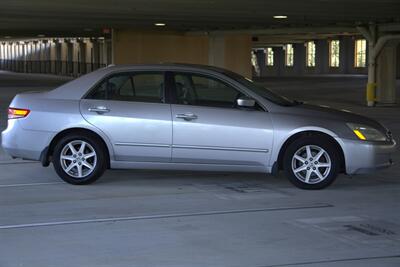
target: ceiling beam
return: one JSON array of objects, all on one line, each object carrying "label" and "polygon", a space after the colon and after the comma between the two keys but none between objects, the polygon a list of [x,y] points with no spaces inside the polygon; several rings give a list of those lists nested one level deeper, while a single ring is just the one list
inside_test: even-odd
[{"label": "ceiling beam", "polygon": [[[243,34],[250,34],[254,36],[273,35],[281,35],[306,34],[359,34],[355,26],[329,26],[325,27],[317,26],[312,26],[308,27],[283,27],[259,29],[230,30],[223,30],[209,31],[205,33],[212,35],[216,35]],[[205,31],[194,31],[187,33],[195,35],[198,34],[204,35]]]}]

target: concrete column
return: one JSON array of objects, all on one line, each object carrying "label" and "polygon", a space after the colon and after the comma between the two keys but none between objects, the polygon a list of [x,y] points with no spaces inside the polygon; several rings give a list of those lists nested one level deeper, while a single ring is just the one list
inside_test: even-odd
[{"label": "concrete column", "polygon": [[397,47],[397,79],[400,79],[400,43]]},{"label": "concrete column", "polygon": [[62,41],[61,41],[58,39],[54,41],[55,51],[55,74],[60,75],[62,75],[62,64],[63,66],[62,59]]},{"label": "concrete column", "polygon": [[12,71],[15,71],[16,67],[16,57],[15,53],[16,54],[15,44],[16,43],[12,42],[10,44],[11,51],[12,67]]},{"label": "concrete column", "polygon": [[43,73],[48,73],[48,70],[47,63],[50,57],[49,52],[49,45],[47,40],[44,40],[40,41],[40,50],[41,48],[40,55],[40,72]]},{"label": "concrete column", "polygon": [[219,67],[224,67],[225,63],[225,39],[223,35],[215,36],[211,35],[208,39],[209,40],[208,53],[208,64],[211,65]]},{"label": "concrete column", "polygon": [[285,71],[286,68],[294,68],[292,67],[286,67],[285,64],[285,49],[282,47],[274,47],[274,63],[276,71],[276,76],[280,76],[285,75],[286,72]]},{"label": "concrete column", "polygon": [[12,43],[12,47],[13,63],[13,71],[17,72],[18,71],[17,66],[18,68],[18,59],[17,54],[18,56],[17,52],[18,54],[17,43],[15,42]]},{"label": "concrete column", "polygon": [[78,68],[78,75],[82,75],[82,74],[86,73],[86,54],[87,56],[86,49],[87,43],[83,40],[78,40],[78,41],[75,47],[77,51],[77,61],[79,65]]},{"label": "concrete column", "polygon": [[77,57],[75,56],[74,55],[74,45],[73,41],[69,40],[66,40],[66,74],[69,75],[75,75],[73,74],[77,71],[76,70],[74,59]]},{"label": "concrete column", "polygon": [[304,43],[297,43],[299,44],[294,44],[294,66],[297,71],[298,76],[299,75],[303,75],[306,74],[307,70],[306,69],[306,48]]},{"label": "concrete column", "polygon": [[74,76],[78,76],[80,74],[81,70],[80,61],[81,55],[80,46],[79,42],[75,41],[74,41],[71,46],[72,52],[71,50],[72,55],[73,69],[73,74]]},{"label": "concrete column", "polygon": [[258,64],[258,65],[260,69],[260,76],[263,77],[261,76],[265,75],[267,66],[266,65],[266,53],[264,49],[258,49],[255,51]]},{"label": "concrete column", "polygon": [[92,39],[92,59],[91,57],[92,65],[92,71],[98,68],[99,68],[100,60],[100,44],[98,40],[94,39]]},{"label": "concrete column", "polygon": [[50,73],[55,74],[56,74],[56,69],[57,53],[56,42],[54,40],[50,40],[52,41],[49,41],[49,58],[50,70],[49,68]]},{"label": "concrete column", "polygon": [[27,46],[27,42],[25,42],[22,44],[23,50],[23,72],[26,73],[27,73],[27,59],[28,55]]},{"label": "concrete column", "polygon": [[3,70],[4,68],[4,47],[3,43],[0,42],[0,70]]},{"label": "concrete column", "polygon": [[23,45],[19,42],[15,43],[18,45],[16,45],[17,53],[17,70],[18,72],[22,72],[24,71],[23,66],[23,59],[24,61],[23,52]]},{"label": "concrete column", "polygon": [[33,64],[32,72],[36,73],[39,72],[40,69],[39,68],[40,50],[40,45],[39,47],[38,41],[33,41],[32,48],[33,48],[33,52],[32,56]]},{"label": "concrete column", "polygon": [[[105,42],[106,41],[103,40],[99,41],[99,64],[104,65],[106,64],[106,52],[107,52],[105,48]],[[115,54],[114,51],[113,54]]]},{"label": "concrete column", "polygon": [[12,49],[12,45],[9,41],[7,44],[8,47],[7,51],[8,49],[8,69],[11,70],[12,70],[12,64],[13,56]]},{"label": "concrete column", "polygon": [[115,64],[116,64],[114,57],[113,48],[113,43],[111,39],[105,39],[105,43],[106,59],[106,65]]},{"label": "concrete column", "polygon": [[25,71],[26,73],[30,73],[31,72],[31,68],[32,64],[31,63],[32,51],[31,42],[27,41],[26,43],[25,41]]},{"label": "concrete column", "polygon": [[12,46],[10,42],[7,42],[7,66],[8,70],[12,70]]},{"label": "concrete column", "polygon": [[65,40],[63,40],[60,45],[61,67],[61,74],[63,75],[67,75],[69,72],[68,66],[69,62],[68,57],[69,57],[68,53],[69,49],[68,48],[70,44]]},{"label": "concrete column", "polygon": [[21,45],[19,42],[16,42],[16,50],[17,66],[17,70],[18,72],[22,72],[23,71],[21,65],[22,67],[22,54],[23,56],[21,49],[22,46]]},{"label": "concrete column", "polygon": [[316,49],[316,61],[315,72],[318,74],[328,73],[329,71],[329,44],[328,40],[324,39],[322,40],[317,40],[315,41]]},{"label": "concrete column", "polygon": [[85,68],[85,73],[89,73],[89,72],[93,71],[92,66],[93,66],[92,62],[93,56],[93,45],[92,41],[88,39],[85,43],[85,56],[84,60]]},{"label": "concrete column", "polygon": [[376,79],[377,77],[376,100],[377,102],[383,104],[394,104],[396,101],[396,78],[397,56],[397,49],[398,41],[389,41],[381,51],[376,60],[377,64]]},{"label": "concrete column", "polygon": [[[115,57],[115,54],[118,54],[119,56],[121,48],[118,48],[118,51],[110,50],[109,45],[110,47],[110,42],[104,39],[99,41],[99,51],[100,55],[99,59],[99,63],[104,66],[106,66],[110,64],[112,64],[108,61],[114,56],[110,55],[110,51]],[[122,59],[119,59],[117,64],[120,64],[124,61],[120,62],[120,60]],[[131,44],[136,47],[137,44]],[[137,61],[132,60],[132,63]]]}]

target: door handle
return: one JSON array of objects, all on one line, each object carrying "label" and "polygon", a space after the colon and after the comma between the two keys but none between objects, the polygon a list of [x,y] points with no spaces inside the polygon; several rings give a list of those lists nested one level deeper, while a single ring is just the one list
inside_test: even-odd
[{"label": "door handle", "polygon": [[87,110],[90,112],[95,112],[99,114],[107,113],[110,112],[110,109],[106,108],[108,107],[101,106],[97,106],[99,107],[92,107]]},{"label": "door handle", "polygon": [[178,114],[177,113],[176,118],[183,119],[187,121],[194,120],[198,118],[198,116],[192,113],[186,113],[182,114]]}]

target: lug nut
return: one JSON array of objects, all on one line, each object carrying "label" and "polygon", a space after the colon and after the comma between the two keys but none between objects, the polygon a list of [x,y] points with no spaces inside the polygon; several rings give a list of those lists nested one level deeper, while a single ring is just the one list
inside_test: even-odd
[{"label": "lug nut", "polygon": [[76,160],[74,160],[73,163],[76,163]]},{"label": "lug nut", "polygon": [[318,163],[319,162],[315,161],[314,164],[317,165]]},{"label": "lug nut", "polygon": [[305,164],[308,164],[308,161],[305,161]]},{"label": "lug nut", "polygon": [[307,167],[307,170],[310,170],[310,167]]},{"label": "lug nut", "polygon": [[314,168],[313,166],[313,170],[316,170],[315,166]]}]

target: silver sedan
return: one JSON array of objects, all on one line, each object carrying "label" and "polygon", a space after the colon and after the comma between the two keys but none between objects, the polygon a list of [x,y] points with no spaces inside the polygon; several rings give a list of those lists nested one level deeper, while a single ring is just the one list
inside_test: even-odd
[{"label": "silver sedan", "polygon": [[348,174],[362,173],[390,166],[392,162],[391,157],[396,145],[388,129],[372,119],[347,112],[292,101],[270,91],[235,73],[214,67],[192,65],[163,64],[151,65],[110,66],[83,76],[48,92],[19,94],[13,99],[8,111],[8,127],[2,134],[2,147],[13,157],[40,161],[44,167],[52,163],[59,176],[65,181],[72,184],[88,184],[94,182],[109,168],[123,168],[224,171],[277,173],[282,169],[293,185],[306,189],[319,189],[330,185],[340,172]]}]

